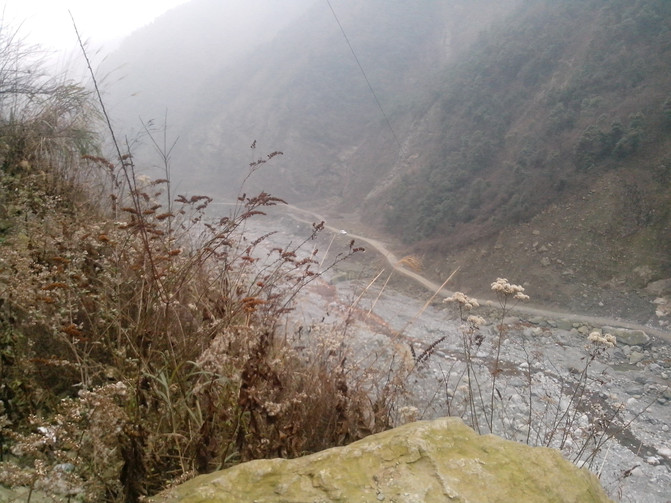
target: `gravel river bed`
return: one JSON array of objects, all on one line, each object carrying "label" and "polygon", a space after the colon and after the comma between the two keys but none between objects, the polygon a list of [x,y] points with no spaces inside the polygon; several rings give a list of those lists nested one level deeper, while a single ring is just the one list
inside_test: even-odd
[{"label": "gravel river bed", "polygon": [[[455,305],[442,302],[450,292],[422,290],[415,279],[400,274],[374,250],[369,246],[366,252],[332,268],[303,290],[291,319],[308,336],[312,327],[337,326],[354,366],[394,369],[405,378],[396,409],[398,422],[458,414],[473,427],[468,397],[474,394],[486,417],[479,420],[480,431],[489,433],[488,416],[495,434],[531,444],[561,447],[564,455],[596,473],[614,501],[629,502],[671,503],[671,347],[668,334],[657,330],[641,330],[625,322],[559,314],[538,309],[508,310],[503,318],[497,302],[484,302],[470,313],[484,318],[478,329],[463,322]],[[274,221],[273,243],[300,242],[311,229],[305,211],[303,215],[285,216]],[[325,251],[316,254],[323,270],[346,247],[352,235],[330,227],[311,245]],[[616,347],[599,349],[589,338],[592,333],[617,335]],[[471,363],[470,380],[464,364],[467,346]]]}]

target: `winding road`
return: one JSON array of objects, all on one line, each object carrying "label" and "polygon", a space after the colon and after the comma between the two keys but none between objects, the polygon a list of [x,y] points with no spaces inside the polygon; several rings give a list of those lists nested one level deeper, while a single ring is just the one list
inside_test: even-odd
[{"label": "winding road", "polygon": [[[648,326],[613,318],[589,316],[534,307],[518,304],[513,309],[516,313],[546,318],[567,320],[573,322],[585,323],[594,326],[610,326],[644,331],[650,335],[654,335],[667,342],[671,342],[671,332]],[[364,242],[368,244],[384,257],[394,270],[415,281],[433,294],[437,293],[445,297],[451,296],[453,292],[446,290],[439,284],[403,266],[399,258],[380,241],[375,239],[347,232],[348,236],[355,240]],[[334,233],[341,233],[341,229],[337,228],[326,223],[328,219],[319,214],[287,203],[285,207],[289,216],[295,220],[310,225],[315,222],[325,222],[324,229]]]}]

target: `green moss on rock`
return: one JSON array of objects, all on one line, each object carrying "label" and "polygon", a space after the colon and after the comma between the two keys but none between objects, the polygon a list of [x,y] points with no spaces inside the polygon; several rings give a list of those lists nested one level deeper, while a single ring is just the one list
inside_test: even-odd
[{"label": "green moss on rock", "polygon": [[422,503],[443,502],[484,503],[507,502],[582,503],[610,501],[595,476],[563,459],[558,451],[545,448],[534,448],[489,435],[481,436],[455,418],[443,418],[438,420],[413,423],[369,437],[345,447],[335,448],[293,460],[278,459],[253,461],[222,471],[198,477],[154,499],[155,503],[226,503],[255,502],[261,503],[374,502]]}]

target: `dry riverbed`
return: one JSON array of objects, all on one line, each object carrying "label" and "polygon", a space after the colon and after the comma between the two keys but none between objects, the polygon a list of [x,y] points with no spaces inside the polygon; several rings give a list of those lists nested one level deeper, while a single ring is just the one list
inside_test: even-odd
[{"label": "dry riverbed", "polygon": [[[574,316],[537,309],[511,310],[503,321],[495,302],[473,311],[487,320],[479,330],[484,340],[472,355],[475,382],[479,383],[488,405],[494,356],[501,320],[504,328],[495,397],[494,433],[521,441],[558,446],[558,437],[568,458],[581,457],[599,477],[613,499],[625,502],[668,503],[671,499],[671,351],[667,334],[617,320]],[[399,398],[398,420],[437,417],[451,413],[469,419],[464,403],[468,381],[464,377],[464,329],[454,308],[442,302],[444,295],[438,295],[429,303],[430,289],[418,288],[416,279],[391,270],[392,261],[374,253],[370,250],[330,270],[306,289],[294,314],[295,326],[306,328],[329,325],[339,329],[356,365],[405,366],[404,394]],[[352,235],[334,227],[314,242],[324,269],[346,247]],[[280,231],[272,239],[297,243],[310,228],[308,214],[281,217],[272,224]],[[594,331],[618,333],[618,346],[600,352],[583,372],[594,348],[587,336]],[[595,438],[612,438],[590,459],[595,444],[583,440],[591,435]],[[580,402],[570,402],[582,375],[586,386]],[[550,433],[564,410],[570,411],[571,420],[554,427],[558,433]]]}]

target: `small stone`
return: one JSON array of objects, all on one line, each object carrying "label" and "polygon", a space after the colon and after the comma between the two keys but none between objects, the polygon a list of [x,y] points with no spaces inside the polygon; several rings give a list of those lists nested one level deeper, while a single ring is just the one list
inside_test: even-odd
[{"label": "small stone", "polygon": [[643,394],[644,392],[644,388],[642,387],[635,386],[633,387],[628,388],[624,391],[629,395],[634,396],[639,396]]},{"label": "small stone", "polygon": [[645,357],[645,355],[641,353],[633,350],[629,356],[629,363],[633,365],[638,363],[642,361]]},{"label": "small stone", "polygon": [[568,320],[558,320],[556,323],[556,328],[557,328],[561,330],[570,331],[572,327],[572,323]]},{"label": "small stone", "polygon": [[523,332],[526,337],[536,337],[540,335],[542,335],[542,329],[539,327],[526,327]]}]

